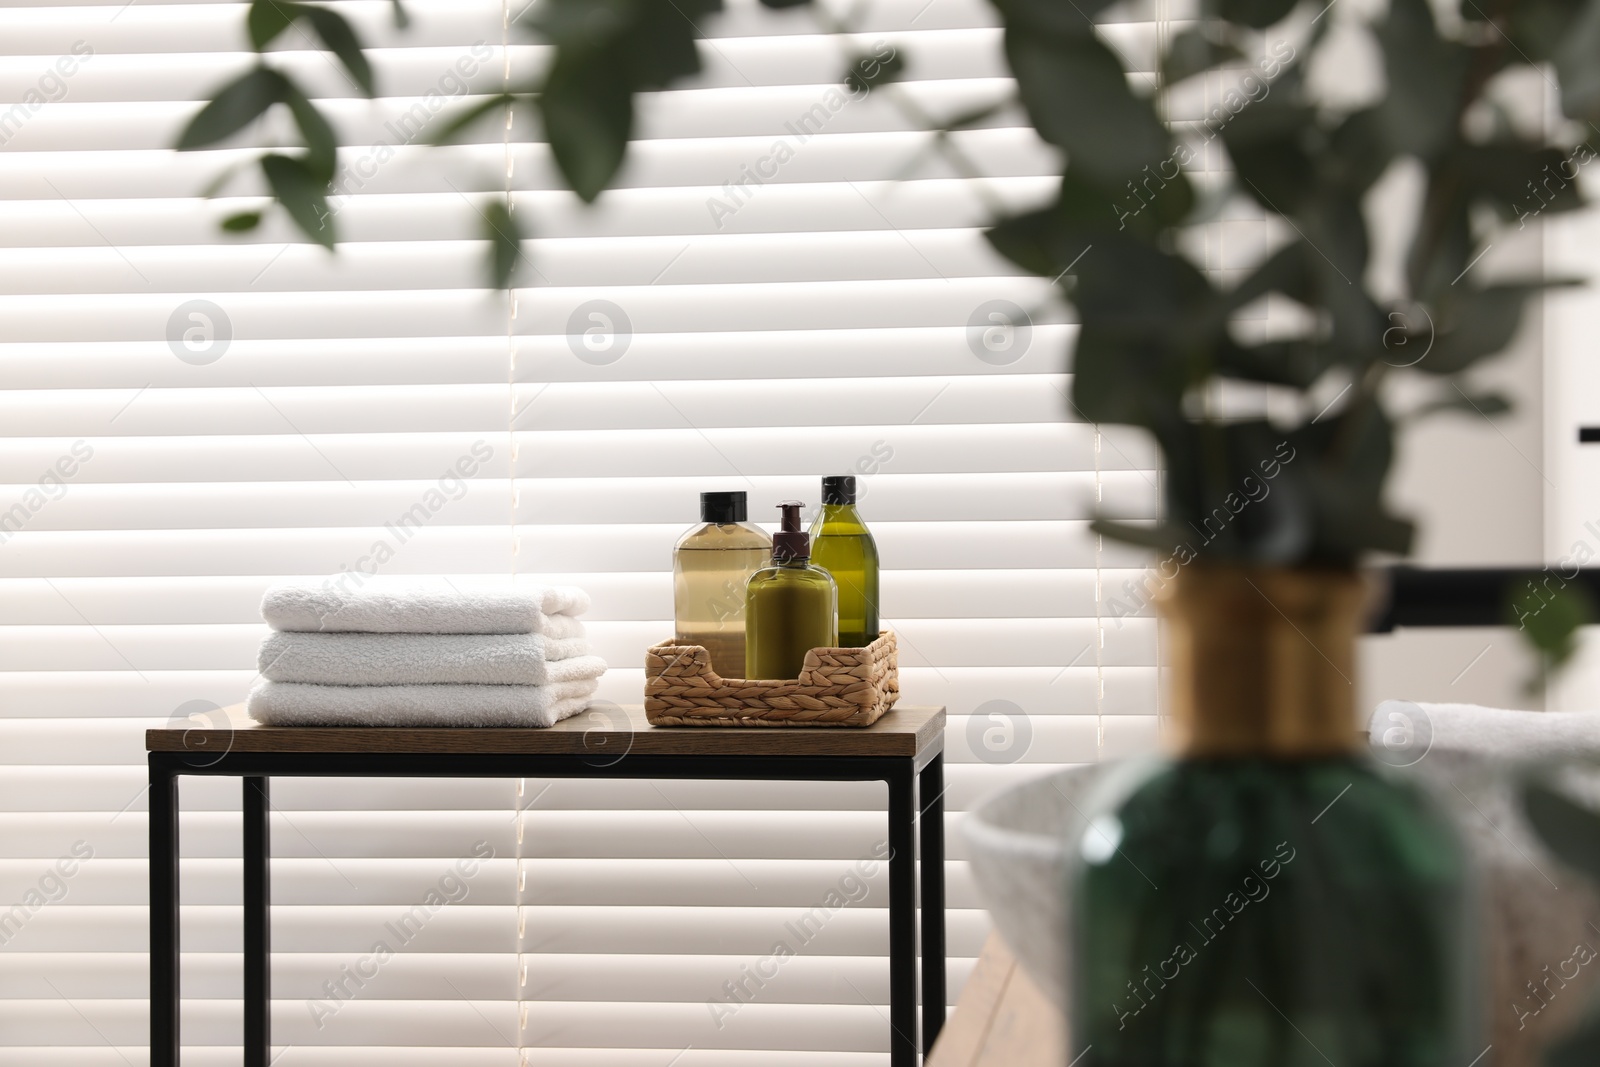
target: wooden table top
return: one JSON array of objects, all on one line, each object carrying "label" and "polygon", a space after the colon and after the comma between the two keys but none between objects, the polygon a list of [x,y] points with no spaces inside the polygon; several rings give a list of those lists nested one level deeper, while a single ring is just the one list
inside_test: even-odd
[{"label": "wooden table top", "polygon": [[277,727],[260,725],[246,715],[242,704],[220,710],[191,725],[175,725],[147,730],[146,747],[151,752],[543,754],[637,754],[703,756],[829,756],[918,757],[941,750],[946,713],[943,707],[897,706],[870,727],[655,727],[648,724],[642,706],[597,703],[584,712],[546,728],[476,727]]}]

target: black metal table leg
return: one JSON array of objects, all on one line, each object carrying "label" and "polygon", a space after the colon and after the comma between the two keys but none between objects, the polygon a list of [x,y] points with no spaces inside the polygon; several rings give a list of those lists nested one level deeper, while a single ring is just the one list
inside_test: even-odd
[{"label": "black metal table leg", "polygon": [[150,1005],[150,1067],[179,1067],[179,861],[178,786],[176,773],[158,766],[152,758],[149,773],[149,849]]},{"label": "black metal table leg", "polygon": [[917,1060],[917,960],[915,854],[915,770],[913,762],[907,759],[902,770],[891,774],[888,781],[888,801],[890,972],[891,1067],[915,1067]]},{"label": "black metal table leg", "polygon": [[942,797],[944,791],[942,753],[933,756],[919,776],[918,794],[920,826],[922,995],[923,1054],[930,1053],[944,1023],[946,1011],[946,965],[944,827]]},{"label": "black metal table leg", "polygon": [[270,778],[263,776],[243,777],[243,865],[244,1067],[268,1067],[271,1061],[270,850]]}]

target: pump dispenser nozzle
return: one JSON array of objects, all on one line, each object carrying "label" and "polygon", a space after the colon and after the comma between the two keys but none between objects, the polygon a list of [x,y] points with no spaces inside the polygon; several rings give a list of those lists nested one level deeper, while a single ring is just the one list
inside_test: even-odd
[{"label": "pump dispenser nozzle", "polygon": [[778,505],[782,514],[781,531],[773,536],[773,558],[775,562],[804,562],[810,559],[810,537],[801,528],[800,512],[804,505],[798,501],[785,501]]}]

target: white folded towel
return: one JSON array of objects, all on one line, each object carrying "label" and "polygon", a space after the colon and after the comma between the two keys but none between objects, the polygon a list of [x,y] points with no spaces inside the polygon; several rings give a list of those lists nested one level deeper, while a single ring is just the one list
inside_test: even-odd
[{"label": "white folded towel", "polygon": [[586,638],[559,640],[531,634],[274,633],[268,636],[258,651],[258,672],[270,681],[344,685],[464,684],[533,685],[598,677],[607,669]]},{"label": "white folded towel", "polygon": [[247,700],[247,712],[261,724],[278,726],[509,727],[548,727],[583,710],[598,687],[598,679],[591,678],[548,685],[409,685],[345,686],[266,681],[257,682]]},{"label": "white folded towel", "polygon": [[590,608],[589,594],[576,587],[524,587],[466,588],[370,583],[347,591],[325,581],[284,583],[268,589],[262,603],[262,617],[275,630],[289,632],[335,632],[501,634],[536,633],[562,640],[582,636],[582,624],[576,619]]}]

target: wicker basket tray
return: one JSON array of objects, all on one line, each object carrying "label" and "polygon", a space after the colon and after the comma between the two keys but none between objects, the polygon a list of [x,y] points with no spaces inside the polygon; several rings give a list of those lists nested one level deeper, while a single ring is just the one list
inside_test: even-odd
[{"label": "wicker basket tray", "polygon": [[711,670],[708,652],[700,646],[665,642],[649,649],[646,656],[645,710],[649,723],[660,726],[869,726],[883,716],[898,699],[897,646],[894,633],[885,629],[872,644],[861,648],[819,648],[808,651],[798,680],[722,679]]}]

